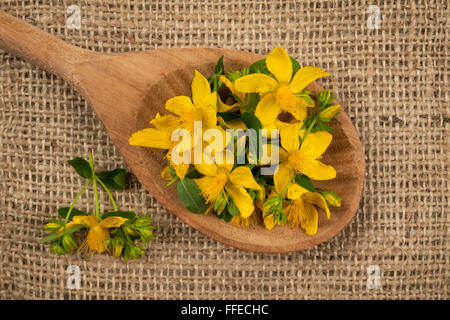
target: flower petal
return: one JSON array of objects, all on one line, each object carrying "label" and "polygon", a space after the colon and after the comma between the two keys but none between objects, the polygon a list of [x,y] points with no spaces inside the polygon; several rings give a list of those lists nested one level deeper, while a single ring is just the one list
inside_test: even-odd
[{"label": "flower petal", "polygon": [[170,169],[169,166],[167,166],[162,170],[161,175],[161,176],[164,180],[168,181],[171,181],[173,178],[170,173]]},{"label": "flower petal", "polygon": [[201,108],[201,111],[203,123],[202,124],[203,130],[206,130],[210,128],[216,127],[217,123],[217,108],[214,106],[208,105]]},{"label": "flower petal", "polygon": [[277,85],[277,81],[273,78],[268,75],[263,74],[259,73],[254,73],[256,74],[251,74],[237,79],[234,83],[234,87],[240,92],[247,93],[261,93],[273,91]]},{"label": "flower petal", "polygon": [[295,183],[293,183],[288,187],[287,196],[288,198],[294,200],[299,198],[304,194],[308,193],[308,190]]},{"label": "flower petal", "polygon": [[103,228],[114,228],[119,227],[129,219],[117,216],[111,216],[113,217],[108,217],[100,222],[98,225]]},{"label": "flower petal", "polygon": [[134,133],[133,133],[129,140],[130,145],[147,147],[165,149],[169,149],[171,146],[171,136],[169,131],[152,128],[147,128]]},{"label": "flower petal", "polygon": [[201,73],[196,70],[195,69],[195,74],[192,83],[192,99],[194,103],[194,105],[200,105],[204,100],[207,96],[211,94],[211,90],[208,81]]},{"label": "flower petal", "polygon": [[189,170],[190,164],[183,163],[177,164],[173,164],[175,163],[171,162],[171,165],[174,169],[177,175],[180,179],[184,179],[187,172]]},{"label": "flower petal", "polygon": [[236,186],[230,183],[225,184],[225,189],[232,199],[236,206],[239,210],[242,218],[247,218],[253,213],[254,209],[253,200],[244,188],[239,186]]},{"label": "flower petal", "polygon": [[289,155],[287,151],[281,148],[279,148],[279,163],[284,162],[288,160]]},{"label": "flower petal", "polygon": [[317,159],[324,153],[330,144],[332,140],[332,136],[329,132],[323,131],[309,133],[304,140],[300,148],[300,151],[304,157],[312,158]]},{"label": "flower petal", "polygon": [[197,171],[206,176],[216,176],[217,174],[217,166],[215,163],[209,164],[204,161],[203,160],[201,164],[195,164],[195,169],[196,167]]},{"label": "flower petal", "polygon": [[[79,250],[82,251],[85,247],[87,250],[88,254],[91,254],[96,251],[99,253],[105,252],[107,248],[106,245],[106,241],[110,236],[109,230],[105,228],[91,228],[89,229],[88,234],[84,243],[80,246]],[[87,249],[86,247],[87,244]]]},{"label": "flower petal", "polygon": [[[235,87],[234,82],[231,82],[226,76],[222,75],[218,77],[220,79],[231,92],[234,95],[241,100],[244,101],[245,97],[245,94],[242,93],[237,91]],[[225,111],[220,111],[223,112]]]},{"label": "flower petal", "polygon": [[301,97],[294,97],[294,104],[287,104],[282,106],[282,110],[289,112],[295,119],[299,121],[303,121],[307,116],[307,107],[311,107],[314,105],[312,104],[311,104],[306,100]]},{"label": "flower petal", "polygon": [[224,150],[215,154],[215,160],[217,164],[218,167],[224,169],[228,172],[232,172],[231,171],[234,165],[234,157],[233,152],[227,149]]},{"label": "flower petal", "polygon": [[263,127],[268,127],[273,126],[276,121],[280,111],[280,107],[276,100],[275,94],[269,93],[264,96],[259,102],[257,106],[255,111],[255,115],[260,121]]},{"label": "flower petal", "polygon": [[290,181],[294,175],[294,171],[290,167],[287,162],[282,162],[278,167],[278,169],[275,174],[274,177],[274,183],[277,193],[281,193]]},{"label": "flower petal", "polygon": [[292,92],[297,93],[304,89],[312,82],[322,77],[329,76],[327,72],[317,67],[307,66],[302,68],[295,74],[293,79],[289,86]]},{"label": "flower petal", "polygon": [[264,143],[266,144],[262,144],[262,154],[260,154],[259,164],[262,165],[274,165],[278,163],[284,161],[280,159],[282,155],[284,158],[285,156],[284,160],[288,158],[285,157],[286,152],[286,151],[280,148],[278,144]]},{"label": "flower petal", "polygon": [[306,234],[313,236],[313,235],[317,234],[318,226],[318,213],[317,209],[313,205],[306,203],[304,203],[304,209],[303,216],[301,220],[301,227],[305,230]]},{"label": "flower petal", "polygon": [[292,75],[292,63],[290,58],[286,51],[280,46],[278,46],[269,53],[266,58],[266,64],[269,71],[276,77],[279,82],[289,83],[291,79]]},{"label": "flower petal", "polygon": [[239,166],[241,167],[236,167],[229,175],[229,181],[234,185],[243,187],[248,189],[252,189],[261,190],[261,188],[259,184],[255,181],[252,173],[249,167],[243,166]]},{"label": "flower petal", "polygon": [[210,203],[215,202],[217,198],[218,198],[224,187],[227,182],[227,179],[225,175],[220,175],[214,176],[207,176],[194,180],[200,189],[207,202]]},{"label": "flower petal", "polygon": [[249,129],[247,127],[242,120],[243,119],[236,119],[225,122],[223,118],[219,116],[218,119],[219,124],[228,129],[240,129],[245,130]]},{"label": "flower petal", "polygon": [[179,125],[179,119],[177,116],[171,115],[161,115],[158,113],[155,118],[150,121],[150,124],[154,125],[157,129],[161,130],[172,131],[178,127]]},{"label": "flower petal", "polygon": [[330,219],[330,212],[327,204],[325,199],[324,198],[320,193],[314,192],[315,193],[308,192],[303,195],[303,198],[305,202],[313,204],[325,210],[328,219]]},{"label": "flower petal", "polygon": [[194,179],[195,182],[198,186],[202,193],[202,194],[206,194],[208,191],[211,185],[214,180],[214,176],[205,176],[205,177]]},{"label": "flower petal", "polygon": [[186,112],[193,110],[194,107],[190,98],[186,96],[177,96],[175,97],[170,99],[166,101],[165,106],[166,110],[172,112],[177,115],[181,115]]},{"label": "flower petal", "polygon": [[[83,222],[82,224],[79,220],[76,222],[72,221],[66,224],[65,228],[68,230],[74,227],[78,227],[83,225]],[[55,232],[59,234],[60,233],[64,230],[64,226],[62,226]],[[81,216],[77,216],[73,218],[80,217]]]},{"label": "flower petal", "polygon": [[98,218],[94,216],[77,216],[73,217],[73,222],[78,224],[82,224],[88,226],[90,229],[98,224]]},{"label": "flower petal", "polygon": [[273,218],[273,214],[271,214],[269,215],[264,218],[264,222],[266,229],[270,230],[274,228],[276,224],[276,223]]},{"label": "flower petal", "polygon": [[299,130],[302,126],[302,122],[298,122],[293,124],[283,126],[280,130],[280,134],[281,146],[289,153],[296,151],[298,151],[300,146],[299,135]]},{"label": "flower petal", "polygon": [[299,164],[300,172],[306,175],[310,178],[314,180],[330,180],[336,178],[336,172],[334,168],[330,165],[326,165],[317,160],[313,159],[302,159]]}]

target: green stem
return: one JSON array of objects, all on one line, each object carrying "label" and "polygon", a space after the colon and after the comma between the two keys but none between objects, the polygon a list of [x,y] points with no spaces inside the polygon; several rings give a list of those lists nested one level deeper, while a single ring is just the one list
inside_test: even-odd
[{"label": "green stem", "polygon": [[103,188],[107,193],[112,203],[114,210],[114,211],[118,211],[115,201],[112,195],[109,190],[106,186],[101,180],[96,177],[96,181],[98,181]]},{"label": "green stem", "polygon": [[100,218],[100,216],[99,212],[100,212],[99,208],[98,195],[97,184],[97,180],[94,176],[93,185],[94,192],[95,204],[95,211],[97,218],[101,219]]},{"label": "green stem", "polygon": [[96,216],[99,220],[100,218],[100,216],[99,211],[100,213],[98,197],[97,180],[98,180],[95,174],[93,158],[91,151],[89,154],[89,162],[92,172],[92,176],[94,193],[95,205],[95,210]]},{"label": "green stem", "polygon": [[292,183],[293,177],[291,177],[289,181],[284,188],[280,196],[282,201],[283,197],[284,199],[284,194],[285,194],[290,184]]},{"label": "green stem", "polygon": [[302,141],[304,141],[306,137],[310,132],[315,124],[316,124],[317,120],[317,118],[314,118],[311,124],[306,131],[303,137]]},{"label": "green stem", "polygon": [[67,221],[77,201],[85,189],[89,184],[91,181],[91,179],[88,179],[76,196],[71,205],[66,216],[63,228],[63,237],[66,229],[66,227]]}]

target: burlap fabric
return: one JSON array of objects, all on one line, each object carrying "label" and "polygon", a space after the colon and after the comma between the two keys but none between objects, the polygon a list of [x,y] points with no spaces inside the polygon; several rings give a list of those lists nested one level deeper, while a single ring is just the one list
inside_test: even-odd
[{"label": "burlap fabric", "polygon": [[[337,236],[326,243],[302,252],[280,255],[253,254],[236,250],[208,238],[183,223],[153,200],[133,176],[129,190],[114,193],[122,208],[152,214],[158,230],[148,252],[141,260],[125,263],[106,256],[81,256],[76,254],[59,257],[50,254],[48,246],[37,243],[45,234],[42,228],[48,217],[56,214],[57,207],[70,205],[82,182],[67,163],[68,159],[93,152],[100,168],[109,169],[125,165],[95,114],[83,99],[62,80],[4,52],[0,52],[0,222],[0,297],[10,299],[66,299],[163,299],[167,298],[220,299],[230,298],[249,299],[386,299],[448,299],[448,139],[449,117],[448,92],[449,63],[448,44],[448,1],[312,1],[308,2],[235,0],[216,3],[209,1],[129,1],[109,0],[75,1],[23,1],[1,0],[1,9],[75,45],[102,52],[118,52],[175,47],[220,47],[241,49],[265,54],[275,46],[282,45],[303,64],[321,66],[333,75],[322,82],[334,91],[357,128],[364,146],[367,168],[365,188],[359,211],[353,221]],[[67,7],[76,3],[81,11],[81,30],[70,30],[66,27]],[[77,290],[66,287],[68,265],[78,265],[81,272],[81,288]],[[367,268],[372,265],[380,266],[381,289],[369,289]],[[381,23],[377,29],[376,19],[368,20],[371,14],[366,11],[372,3],[380,8]],[[83,208],[93,210],[92,201]]]}]

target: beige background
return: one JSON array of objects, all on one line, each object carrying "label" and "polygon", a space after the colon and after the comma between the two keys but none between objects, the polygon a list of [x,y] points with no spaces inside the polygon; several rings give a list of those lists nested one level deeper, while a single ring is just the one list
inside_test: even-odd
[{"label": "beige background", "polygon": [[[94,152],[99,168],[111,169],[124,164],[101,124],[85,101],[60,79],[7,54],[0,52],[0,298],[17,299],[65,298],[76,299],[122,298],[155,299],[173,298],[216,299],[228,298],[251,299],[399,299],[448,299],[448,204],[449,54],[448,1],[263,1],[129,1],[109,0],[75,1],[18,1],[1,0],[0,8],[72,44],[102,52],[118,52],[175,47],[220,47],[241,49],[266,54],[275,46],[282,45],[303,64],[321,66],[333,75],[322,84],[333,90],[356,126],[364,146],[367,167],[365,188],[359,211],[351,223],[337,236],[326,243],[302,252],[280,255],[264,255],[238,251],[209,239],[183,223],[155,202],[133,176],[130,190],[114,193],[123,209],[151,213],[158,228],[155,240],[142,260],[125,263],[106,256],[80,256],[76,254],[60,257],[50,255],[48,246],[36,244],[44,235],[42,227],[49,216],[55,216],[58,207],[69,205],[81,186],[81,181],[67,163],[68,159]],[[73,264],[81,269],[81,290],[66,289],[66,267]],[[81,7],[81,30],[66,29],[67,9],[72,3]],[[381,290],[367,290],[367,268],[377,264],[381,271]],[[370,4],[378,4],[382,17],[380,29],[368,29],[366,22],[370,15],[366,11]],[[93,210],[90,203],[85,209]]]}]

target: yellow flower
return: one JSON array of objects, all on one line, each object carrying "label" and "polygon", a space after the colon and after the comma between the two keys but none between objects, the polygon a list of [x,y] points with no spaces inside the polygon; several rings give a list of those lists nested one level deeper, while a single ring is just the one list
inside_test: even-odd
[{"label": "yellow flower", "polygon": [[[166,115],[162,116],[158,114],[150,123],[156,128],[147,128],[134,133],[129,139],[130,145],[147,147],[165,149],[169,150],[166,156],[169,160],[176,173],[179,178],[183,179],[189,168],[189,163],[172,162],[172,152],[177,146],[177,152],[181,152],[194,148],[197,141],[193,141],[194,125],[194,121],[202,121],[202,131],[212,128],[223,130],[217,124],[217,102],[220,101],[216,92],[211,92],[208,80],[195,69],[195,75],[192,82],[192,99],[187,96],[178,96],[168,100],[165,105],[166,109],[176,115]],[[184,139],[182,146],[179,141],[171,141],[172,133],[177,129],[186,129],[191,135],[191,139]]]},{"label": "yellow flower", "polygon": [[186,129],[193,134],[194,128],[194,121],[203,121],[203,128],[211,128],[216,127],[217,121],[217,115],[216,117],[218,97],[216,92],[211,93],[210,85],[205,77],[196,70],[191,86],[192,90],[192,99],[187,96],[178,96],[168,100],[165,105],[166,110],[175,113],[179,118],[179,127]]},{"label": "yellow flower", "polygon": [[[119,227],[129,219],[121,217],[109,217],[100,221],[97,217],[93,216],[75,216],[72,221],[66,225],[66,230],[67,230],[73,227],[82,226],[87,226],[89,229],[86,239],[82,244],[79,249],[80,252],[86,249],[87,253],[90,254],[94,252],[101,253],[107,250],[106,240],[110,238],[109,229]],[[58,232],[59,233],[63,231],[63,226]]]},{"label": "yellow flower", "polygon": [[261,93],[261,99],[256,108],[255,114],[262,123],[263,128],[274,128],[275,122],[279,114],[284,111],[289,113],[300,122],[307,117],[307,107],[313,107],[314,105],[298,93],[306,88],[307,85],[319,78],[330,75],[326,72],[318,67],[307,66],[302,68],[292,77],[292,63],[288,55],[284,49],[279,46],[267,55],[266,60],[267,69],[275,76],[275,79],[268,75],[258,73],[252,74],[239,78],[234,82],[234,86],[238,91],[246,93]]},{"label": "yellow flower", "polygon": [[292,178],[298,173],[304,174],[314,180],[328,180],[336,177],[336,171],[332,166],[323,164],[319,160],[321,156],[325,151],[331,142],[332,136],[329,132],[321,131],[308,134],[300,145],[299,136],[300,123],[296,123],[280,129],[280,135],[281,145],[279,157],[280,163],[277,171],[274,176],[274,180],[275,188],[282,190]]},{"label": "yellow flower", "polygon": [[248,193],[245,188],[260,190],[260,187],[254,179],[252,172],[248,167],[244,166],[237,167],[232,171],[233,164],[209,164],[204,163],[200,164],[196,164],[195,166],[197,170],[205,176],[195,180],[207,202],[208,203],[213,203],[219,196],[222,191],[225,190],[231,198],[238,209],[242,218],[247,218],[253,213],[254,209],[253,201],[251,197]]},{"label": "yellow flower", "polygon": [[[330,217],[330,212],[324,197],[319,192],[311,192],[296,184],[292,184],[288,187],[287,198],[290,199],[290,203],[283,204],[283,208],[286,214],[287,219],[291,227],[301,227],[309,235],[316,235],[318,228],[318,212],[316,206],[325,210],[328,220]],[[274,214],[265,215],[264,222],[267,229],[270,230],[277,225],[273,218]],[[279,188],[275,189],[278,193],[283,192]],[[269,208],[265,207],[264,210],[268,211]],[[280,225],[284,225],[283,221]]]},{"label": "yellow flower", "polygon": [[294,204],[289,204],[284,208],[289,224],[293,227],[301,227],[309,235],[316,235],[318,228],[318,212],[316,206],[325,210],[328,220],[330,217],[330,211],[324,198],[319,192],[311,192],[296,184],[294,184],[288,187],[288,197]]},{"label": "yellow flower", "polygon": [[[155,118],[149,122],[156,127],[154,128],[147,128],[134,133],[129,139],[129,145],[163,149],[168,149],[169,151],[166,156],[168,158],[178,177],[183,179],[189,168],[189,163],[175,163],[171,161],[171,154],[174,147],[181,143],[177,141],[172,141],[171,136],[173,131],[179,128],[179,118],[173,115],[166,115],[162,116],[157,114]],[[187,150],[191,145],[186,145],[183,150]],[[191,140],[186,139],[185,143],[191,143]]]}]

